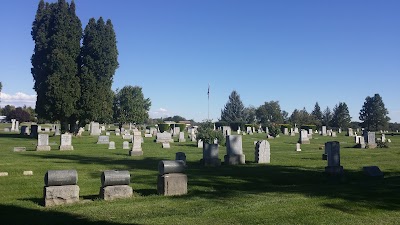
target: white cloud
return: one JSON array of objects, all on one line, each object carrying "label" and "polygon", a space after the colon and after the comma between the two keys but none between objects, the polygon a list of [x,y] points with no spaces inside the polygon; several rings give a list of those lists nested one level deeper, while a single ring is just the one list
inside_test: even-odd
[{"label": "white cloud", "polygon": [[3,106],[8,105],[21,106],[25,105],[34,107],[36,102],[36,95],[30,95],[20,92],[18,92],[14,94],[9,94],[1,92],[0,95],[0,101],[1,99],[0,105]]},{"label": "white cloud", "polygon": [[159,108],[159,110],[157,111],[162,112],[167,112],[167,110],[163,108]]},{"label": "white cloud", "polygon": [[154,111],[150,111],[149,114],[151,118],[169,117],[170,115],[169,111],[167,109],[163,108],[160,108]]}]

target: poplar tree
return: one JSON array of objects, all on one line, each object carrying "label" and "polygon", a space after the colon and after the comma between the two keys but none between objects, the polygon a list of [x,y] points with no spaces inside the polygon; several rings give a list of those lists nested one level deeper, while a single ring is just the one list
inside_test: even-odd
[{"label": "poplar tree", "polygon": [[37,93],[36,111],[39,117],[53,121],[59,120],[62,126],[61,129],[65,132],[68,123],[74,124],[77,118],[77,103],[80,97],[80,87],[78,73],[78,60],[80,52],[80,42],[82,35],[82,30],[81,23],[75,12],[75,4],[72,0],[70,4],[64,0],[60,0],[56,3],[45,3],[41,0],[32,26],[32,37],[35,43],[34,52],[31,59],[32,65],[31,72],[35,81],[34,89]]},{"label": "poplar tree", "polygon": [[116,37],[111,20],[104,21],[101,16],[97,21],[93,18],[90,19],[84,31],[81,53],[81,57],[79,62],[80,68],[81,98],[79,102],[80,122],[82,125],[92,121],[107,122],[111,122],[113,114],[113,109],[112,111],[114,93],[111,89],[114,74],[118,66],[118,60],[117,62],[118,53],[116,41]]},{"label": "poplar tree", "polygon": [[224,121],[229,123],[238,122],[244,122],[244,106],[242,102],[238,93],[234,90],[230,95],[228,101],[221,112],[221,121]]}]

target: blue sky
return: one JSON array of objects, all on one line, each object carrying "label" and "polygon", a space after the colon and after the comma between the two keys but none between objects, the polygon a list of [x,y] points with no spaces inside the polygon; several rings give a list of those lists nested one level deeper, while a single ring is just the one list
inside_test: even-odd
[{"label": "blue sky", "polygon": [[[85,27],[90,17],[112,19],[117,36],[120,66],[114,77],[113,90],[128,85],[138,85],[143,87],[144,95],[152,100],[151,117],[179,115],[199,121],[207,118],[207,88],[210,83],[210,119],[218,119],[231,91],[237,90],[246,106],[252,105],[257,107],[267,101],[279,101],[282,109],[290,112],[305,107],[310,113],[317,101],[323,110],[328,106],[332,109],[338,102],[346,102],[353,120],[358,120],[358,114],[366,97],[379,93],[382,97],[393,122],[400,122],[400,13],[400,1],[341,0],[333,1],[309,0],[282,0],[278,1],[254,0],[171,0],[167,1],[155,0],[137,1],[115,0],[76,0],[77,13]],[[1,105],[10,104],[26,104],[34,106],[35,97],[30,60],[34,46],[30,33],[39,0],[14,0],[2,2],[0,46],[0,80],[3,84]]]}]

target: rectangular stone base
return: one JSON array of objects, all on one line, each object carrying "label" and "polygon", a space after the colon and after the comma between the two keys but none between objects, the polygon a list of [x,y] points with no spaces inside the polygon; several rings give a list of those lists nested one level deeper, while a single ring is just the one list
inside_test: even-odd
[{"label": "rectangular stone base", "polygon": [[187,194],[187,176],[186,174],[178,173],[172,173],[170,174],[158,175],[157,184],[157,188],[158,194],[166,196],[184,195]]},{"label": "rectangular stone base", "polygon": [[74,150],[73,146],[69,145],[63,145],[65,146],[61,146],[60,145],[59,150],[63,151],[66,150]]},{"label": "rectangular stone base", "polygon": [[370,149],[374,149],[378,146],[377,145],[376,143],[371,144],[373,143],[368,143],[368,148]]},{"label": "rectangular stone base", "polygon": [[221,160],[217,158],[213,159],[201,159],[200,162],[202,164],[205,166],[209,166],[213,167],[220,166],[221,164]]},{"label": "rectangular stone base", "polygon": [[100,198],[104,199],[105,200],[112,200],[117,199],[128,198],[132,197],[133,193],[133,188],[127,185],[117,185],[115,186],[111,186],[101,187],[100,190],[100,195],[99,193]]},{"label": "rectangular stone base", "polygon": [[36,149],[36,151],[50,151],[51,149],[51,147],[49,146],[37,146]]},{"label": "rectangular stone base", "polygon": [[243,154],[239,155],[225,155],[224,157],[224,161],[225,165],[230,165],[245,164],[245,155]]},{"label": "rectangular stone base", "polygon": [[79,201],[79,186],[75,185],[67,185],[63,186],[54,186],[44,187],[44,203],[45,207],[49,207],[51,206],[69,204],[74,203]]},{"label": "rectangular stone base", "polygon": [[302,144],[310,144],[310,140],[303,140],[298,143]]},{"label": "rectangular stone base", "polygon": [[143,137],[147,138],[151,138],[152,136],[152,134],[145,134],[145,136]]},{"label": "rectangular stone base", "polygon": [[129,151],[129,156],[139,156],[143,155],[143,151],[142,151],[133,150]]},{"label": "rectangular stone base", "polygon": [[329,166],[325,167],[325,173],[329,174],[330,175],[342,175],[343,173],[343,166]]}]

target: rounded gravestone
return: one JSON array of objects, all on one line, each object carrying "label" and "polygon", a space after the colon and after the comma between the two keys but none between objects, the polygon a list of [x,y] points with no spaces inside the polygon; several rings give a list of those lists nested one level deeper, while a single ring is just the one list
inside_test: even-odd
[{"label": "rounded gravestone", "polygon": [[72,185],[76,185],[78,180],[78,175],[76,170],[51,170],[47,171],[44,178],[45,186],[53,186]]},{"label": "rounded gravestone", "polygon": [[103,171],[101,177],[101,181],[102,187],[118,185],[129,185],[130,181],[130,175],[129,171],[121,171],[113,170],[109,170],[107,171]]},{"label": "rounded gravestone", "polygon": [[182,160],[163,160],[159,162],[158,166],[159,174],[162,175],[170,173],[183,173],[185,170],[186,165],[184,161]]}]

